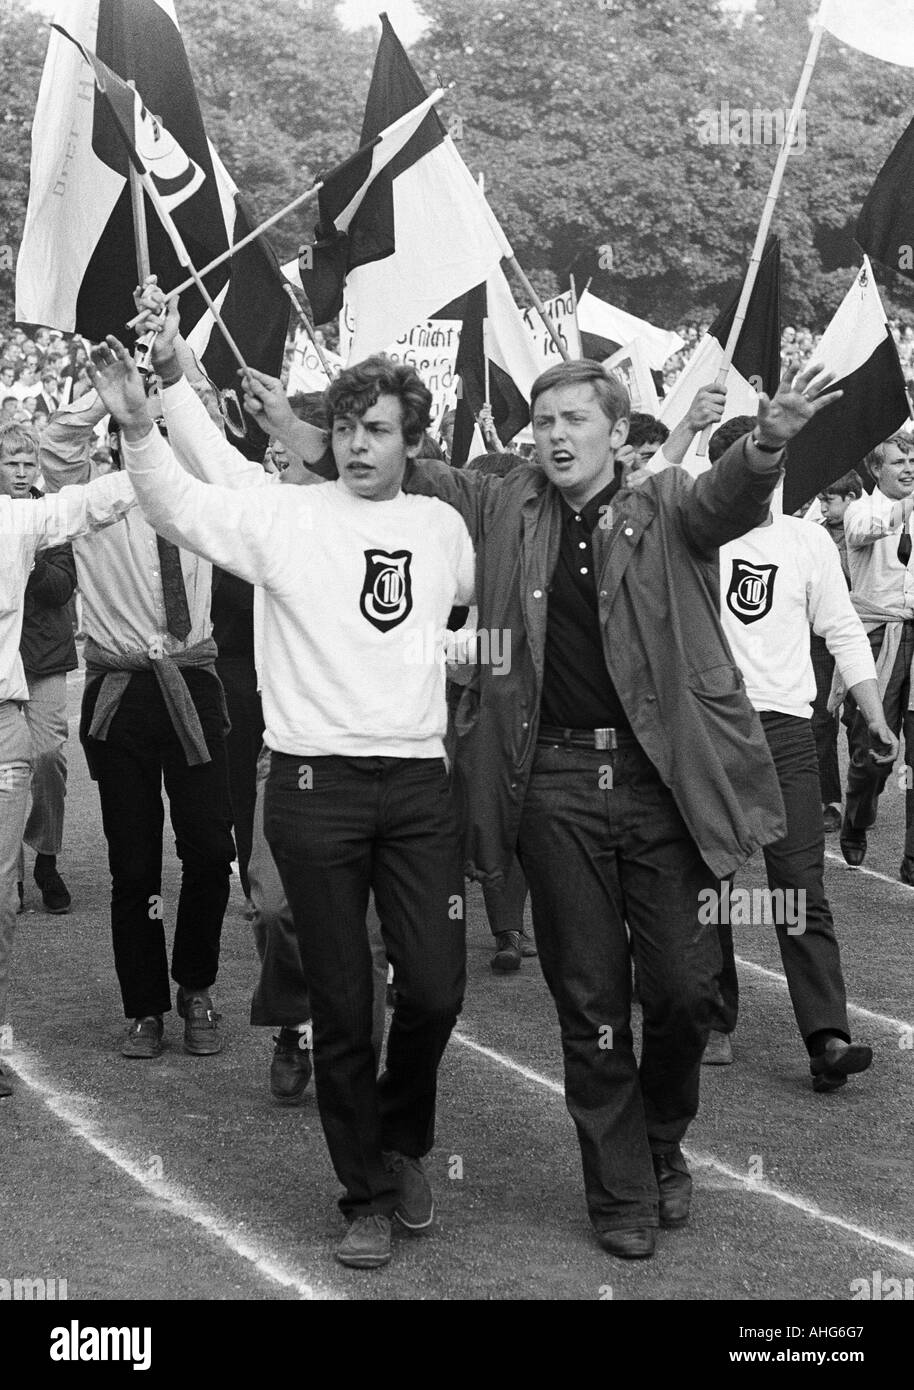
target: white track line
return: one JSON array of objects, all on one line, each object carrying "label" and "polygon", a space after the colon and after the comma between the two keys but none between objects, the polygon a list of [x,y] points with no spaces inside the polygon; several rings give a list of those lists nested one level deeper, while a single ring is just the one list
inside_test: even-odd
[{"label": "white track line", "polygon": [[307,1280],[303,1271],[288,1267],[268,1249],[242,1234],[216,1210],[199,1201],[175,1184],[163,1179],[154,1179],[132,1158],[114,1142],[104,1136],[95,1123],[83,1114],[77,1097],[58,1090],[43,1080],[32,1058],[18,1048],[3,1053],[4,1059],[30,1089],[36,1092],[48,1109],[74,1134],[124,1173],[173,1214],[195,1224],[253,1266],[257,1273],[270,1282],[296,1291],[300,1299],[341,1299],[347,1296],[323,1282]]},{"label": "white track line", "polygon": [[[712,1169],[749,1192],[769,1197],[795,1209],[814,1219],[906,1257],[914,1261],[914,1246],[849,1222],[803,1199],[761,1180],[751,1179],[708,1154],[684,1149],[687,1158],[699,1166]],[[564,1089],[562,1085],[498,1052],[477,1042],[461,1031],[455,1030],[452,1035],[454,1041],[555,1094],[564,1097]]]},{"label": "white track line", "polygon": [[914,891],[914,887],[863,866],[852,866],[847,864],[842,855],[838,854],[833,851],[825,850],[825,858],[837,864],[851,874],[858,874],[876,879],[887,884],[892,888],[900,889],[906,893]]},{"label": "white track line", "polygon": [[[911,1034],[914,1030],[914,1024],[869,1010],[848,1001],[847,1006],[848,1013],[871,1023],[882,1025],[899,1034]],[[752,961],[736,956],[736,960],[739,965],[777,983],[781,987],[787,988],[787,978],[781,973],[759,965]]]}]

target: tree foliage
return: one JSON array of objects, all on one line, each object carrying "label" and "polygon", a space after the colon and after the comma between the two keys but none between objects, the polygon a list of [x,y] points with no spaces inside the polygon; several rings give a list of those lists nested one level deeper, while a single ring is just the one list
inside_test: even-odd
[{"label": "tree foliage", "polygon": [[[485,173],[487,192],[526,270],[542,292],[565,288],[570,269],[580,278],[595,273],[594,291],[664,325],[712,315],[745,266],[778,150],[771,143],[701,143],[702,119],[728,101],[732,110],[787,112],[800,77],[815,0],[757,0],[755,14],[724,14],[706,0],[419,0],[429,26],[411,54],[426,85],[453,84],[441,111],[472,171]],[[343,30],[332,0],[176,0],[208,132],[233,175],[267,213],[274,210],[356,148],[376,40],[372,30]],[[773,224],[783,241],[784,319],[821,327],[834,311],[860,259],[852,235],[859,207],[880,166],[914,111],[914,73],[848,50],[826,34],[805,108],[805,149],[792,153]],[[16,248],[25,216],[30,127],[47,39],[43,17],[23,5],[0,9],[0,48],[6,60],[6,84],[0,102],[0,243]],[[290,256],[311,231],[312,211],[280,224],[273,234],[282,256]],[[887,309],[914,317],[914,293],[898,275],[881,272]],[[0,258],[0,316],[8,323],[12,315],[13,277]],[[613,269],[598,266],[597,247],[612,245]]]}]

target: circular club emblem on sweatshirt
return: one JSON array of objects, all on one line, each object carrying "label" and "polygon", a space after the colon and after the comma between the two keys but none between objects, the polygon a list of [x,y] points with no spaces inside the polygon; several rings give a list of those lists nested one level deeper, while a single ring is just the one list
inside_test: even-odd
[{"label": "circular club emblem on sweatshirt", "polygon": [[747,625],[760,619],[767,615],[772,606],[774,583],[778,566],[772,564],[756,565],[744,560],[733,559],[731,577],[726,596],[727,607],[734,616]]},{"label": "circular club emblem on sweatshirt", "polygon": [[360,600],[360,609],[364,617],[383,633],[405,621],[413,606],[410,568],[412,553],[405,550],[390,553],[373,549],[365,551],[366,570]]}]

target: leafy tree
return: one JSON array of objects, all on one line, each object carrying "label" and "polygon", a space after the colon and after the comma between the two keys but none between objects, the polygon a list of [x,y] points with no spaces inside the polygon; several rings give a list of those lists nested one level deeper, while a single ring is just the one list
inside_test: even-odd
[{"label": "leafy tree", "polygon": [[[580,285],[592,273],[594,292],[664,325],[713,315],[745,267],[778,151],[771,143],[701,142],[709,117],[727,100],[732,111],[786,111],[795,92],[809,40],[808,22],[816,0],[759,0],[750,15],[725,13],[703,0],[478,0],[420,0],[430,26],[411,54],[426,86],[454,84],[441,110],[472,172],[484,171],[488,196],[533,283],[546,294],[565,287],[572,268]],[[236,179],[266,213],[276,209],[356,148],[376,41],[373,30],[344,31],[331,0],[176,0],[208,133]],[[805,150],[792,153],[773,224],[783,241],[784,319],[821,328],[834,311],[860,259],[852,235],[860,205],[884,159],[914,111],[914,73],[846,49],[826,34],[805,108]],[[0,102],[0,323],[12,321],[14,277],[1,248],[16,249],[25,217],[30,129],[47,39],[44,18],[23,3],[0,8],[0,43],[7,81]],[[308,207],[272,233],[281,256],[290,257],[312,229],[314,214]],[[911,282],[880,270],[887,311],[914,317]],[[613,268],[599,266],[597,247],[612,245]]]}]

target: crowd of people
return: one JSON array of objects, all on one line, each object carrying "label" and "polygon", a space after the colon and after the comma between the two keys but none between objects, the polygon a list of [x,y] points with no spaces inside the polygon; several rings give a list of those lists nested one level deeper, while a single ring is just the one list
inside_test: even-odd
[{"label": "crowd of people", "polygon": [[[537,953],[559,1017],[567,1103],[579,1137],[587,1209],[600,1246],[618,1259],[650,1258],[660,1229],[688,1222],[692,1183],[680,1143],[698,1109],[700,1065],[730,1063],[738,1009],[735,874],[757,849],[764,854],[774,926],[815,1093],[835,1092],[872,1063],[872,1050],[851,1037],[838,939],[824,888],[824,833],[837,828],[846,861],[860,865],[903,726],[911,785],[914,580],[910,573],[914,462],[907,434],[894,435],[860,463],[874,490],[850,474],[821,495],[822,526],[782,514],[775,500],[790,439],[836,398],[831,378],[808,359],[806,329],[785,338],[785,376],[754,417],[723,421],[725,394],[709,383],[673,430],[633,411],[625,388],[596,362],[568,362],[546,369],[531,390],[535,461],[497,448],[457,470],[430,445],[430,393],[413,368],[378,357],[341,371],[320,400],[287,395],[281,381],[249,369],[243,379],[245,407],[271,435],[270,463],[247,459],[225,433],[217,394],[181,337],[178,311],[149,280],[137,293],[158,390],[114,337],[92,349],[14,330],[0,346],[0,657],[0,1026],[6,1018],[15,917],[25,889],[24,846],[36,852],[33,878],[49,912],[72,905],[59,869],[66,779],[66,673],[77,665],[69,600],[81,590],[85,680],[79,736],[98,794],[111,874],[112,953],[126,1021],[123,1058],[148,1063],[163,1053],[173,988],[189,1055],[218,1055],[226,1033],[213,996],[233,864],[237,863],[260,963],[249,1021],[276,1030],[268,1083],[278,1103],[298,1104],[312,1080],[348,1226],[336,1254],[344,1265],[371,1270],[391,1260],[391,1220],[416,1233],[433,1225],[434,1199],[422,1161],[434,1142],[437,1071],[465,990],[465,876],[481,880],[493,938],[492,969],[509,974]],[[161,900],[164,783],[182,871],[170,963]],[[711,428],[710,469],[695,481],[679,466],[698,432]],[[843,705],[851,758],[845,798],[837,778],[837,712]],[[901,878],[914,884],[914,791],[910,791]],[[640,1062],[630,1028],[633,988],[643,1014]],[[528,897],[536,941],[523,931]],[[0,1068],[0,1096],[14,1091]]]}]

